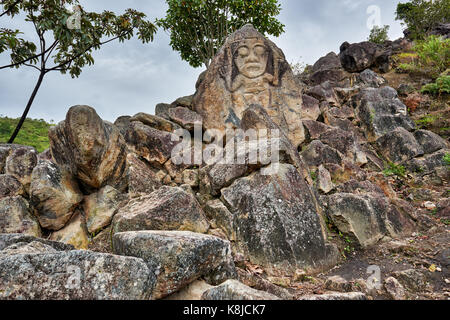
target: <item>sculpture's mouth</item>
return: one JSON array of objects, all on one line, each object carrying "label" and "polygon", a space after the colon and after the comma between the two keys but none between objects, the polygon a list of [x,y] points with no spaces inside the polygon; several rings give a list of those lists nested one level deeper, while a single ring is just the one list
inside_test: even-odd
[{"label": "sculpture's mouth", "polygon": [[257,71],[261,70],[262,66],[260,64],[256,63],[250,63],[252,64],[247,64],[246,67],[247,71]]}]

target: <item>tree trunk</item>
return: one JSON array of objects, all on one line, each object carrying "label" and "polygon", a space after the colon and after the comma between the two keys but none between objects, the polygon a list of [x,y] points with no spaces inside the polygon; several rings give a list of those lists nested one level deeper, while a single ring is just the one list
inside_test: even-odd
[{"label": "tree trunk", "polygon": [[40,75],[34,89],[32,94],[29,100],[21,118],[8,142],[9,144],[13,143],[23,124],[25,120],[33,102],[40,87],[42,83],[43,79],[45,75],[45,71],[41,71]]}]

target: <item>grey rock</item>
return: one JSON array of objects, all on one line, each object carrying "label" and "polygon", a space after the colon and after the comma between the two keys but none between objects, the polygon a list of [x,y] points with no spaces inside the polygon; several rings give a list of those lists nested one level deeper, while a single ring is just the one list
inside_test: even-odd
[{"label": "grey rock", "polygon": [[129,128],[125,136],[126,141],[130,147],[132,151],[149,162],[150,164],[161,165],[171,158],[172,152],[175,147],[178,143],[178,136],[168,132],[155,129],[145,125],[143,123],[135,121],[131,123]]},{"label": "grey rock", "polygon": [[216,281],[224,280],[235,276],[234,264],[232,260],[230,243],[212,236],[189,232],[165,231],[141,231],[137,232],[127,232],[114,234],[113,243],[114,250],[117,254],[142,258],[146,262],[150,269],[156,271],[156,284],[152,294],[152,299],[159,299],[174,293],[202,276],[213,274],[218,277]]},{"label": "grey rock", "polygon": [[13,300],[141,300],[148,299],[150,295],[155,282],[155,276],[141,259],[117,256],[87,251],[68,251],[55,253],[31,254],[22,254],[7,256],[0,260],[0,299]]},{"label": "grey rock", "polygon": [[359,78],[361,82],[363,82],[366,86],[371,87],[378,88],[385,84],[386,84],[386,80],[373,71],[369,69],[365,70],[359,74]]},{"label": "grey rock", "polygon": [[209,224],[202,209],[193,195],[180,188],[164,186],[149,195],[130,200],[128,204],[118,211],[113,220],[113,233],[128,231],[151,230],[179,230],[206,233],[209,228]]},{"label": "grey rock", "polygon": [[405,300],[406,298],[405,290],[403,286],[398,282],[398,280],[393,277],[390,277],[385,280],[384,287],[389,295],[393,300]]},{"label": "grey rock", "polygon": [[21,183],[13,176],[5,174],[1,174],[0,177],[0,199],[6,197],[20,196],[24,195],[25,192]]},{"label": "grey rock", "polygon": [[317,167],[321,164],[326,164],[330,163],[332,164],[341,165],[343,161],[344,156],[340,152],[335,149],[324,144],[318,140],[314,140],[300,153],[305,162],[309,167]]},{"label": "grey rock", "polygon": [[401,127],[400,127],[392,131],[379,138],[376,142],[377,147],[380,151],[383,156],[393,162],[399,163],[407,161],[424,154],[424,151],[421,145],[418,143],[413,134]]},{"label": "grey rock", "polygon": [[335,251],[325,241],[317,210],[315,199],[309,187],[296,169],[292,165],[280,164],[278,172],[266,177],[257,171],[248,177],[236,180],[229,188],[222,189],[222,200],[234,217],[234,230],[236,234],[236,246],[253,263],[262,266],[268,274],[280,274],[292,272],[299,268],[321,269],[333,264]]},{"label": "grey rock", "polygon": [[0,200],[0,233],[21,233],[33,236],[40,236],[41,232],[39,224],[33,214],[29,204],[25,199],[19,196],[7,197]]},{"label": "grey rock", "polygon": [[253,301],[266,301],[281,300],[276,296],[263,291],[256,290],[245,285],[238,281],[234,280],[228,280],[220,285],[216,287],[210,289],[203,293],[202,300],[227,301],[233,300],[238,301]]},{"label": "grey rock", "polygon": [[322,301],[320,300],[329,301],[327,300],[333,301],[360,300],[367,300],[367,296],[363,293],[359,292],[351,292],[349,293],[330,293],[319,295],[311,295],[303,296],[298,300],[306,300],[315,301],[317,300]]},{"label": "grey rock", "polygon": [[11,149],[10,155],[6,158],[5,169],[5,173],[15,177],[23,186],[28,193],[31,180],[31,175],[34,168],[37,164],[37,153],[34,148],[22,146]]},{"label": "grey rock", "polygon": [[396,90],[390,87],[377,88],[368,88],[364,89],[357,95],[352,98],[352,103],[362,124],[365,129],[366,136],[369,142],[373,142],[385,134],[399,127],[401,127],[409,131],[415,130],[415,123],[407,116],[407,107],[402,103],[398,97]]},{"label": "grey rock", "polygon": [[328,216],[333,222],[340,232],[349,236],[351,240],[363,247],[367,247],[376,243],[386,235],[394,237],[409,232],[413,229],[413,224],[409,217],[391,205],[388,199],[379,194],[362,194],[336,193],[328,197],[326,205],[326,212]]},{"label": "grey rock", "polygon": [[425,154],[431,154],[439,150],[447,148],[447,144],[445,140],[443,139],[438,135],[430,131],[424,130],[419,130],[415,132],[414,131],[414,136],[417,141],[421,146],[423,149]]},{"label": "grey rock", "polygon": [[8,234],[0,234],[0,251],[15,244],[21,243],[22,244],[26,243],[39,242],[47,246],[51,247],[57,251],[67,251],[75,249],[73,246],[59,242],[52,241],[34,237],[29,235],[23,234],[15,234],[12,233]]}]

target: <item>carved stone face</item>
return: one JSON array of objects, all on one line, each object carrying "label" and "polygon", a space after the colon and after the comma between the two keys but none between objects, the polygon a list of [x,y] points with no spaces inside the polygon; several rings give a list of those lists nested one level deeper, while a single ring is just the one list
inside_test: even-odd
[{"label": "carved stone face", "polygon": [[244,76],[251,79],[256,78],[265,74],[267,66],[268,58],[268,51],[263,41],[255,39],[249,39],[240,42],[239,46],[236,51],[235,56],[235,63],[240,73]]}]

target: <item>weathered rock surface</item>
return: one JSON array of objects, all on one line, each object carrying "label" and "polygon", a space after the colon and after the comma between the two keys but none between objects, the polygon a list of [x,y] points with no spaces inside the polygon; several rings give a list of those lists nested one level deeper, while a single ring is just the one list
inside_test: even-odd
[{"label": "weathered rock surface", "polygon": [[211,225],[211,228],[216,229],[221,229],[225,234],[230,241],[235,241],[236,239],[235,233],[233,225],[234,225],[234,217],[228,209],[220,200],[216,199],[217,200],[212,200],[207,202],[204,208],[205,213]]},{"label": "weathered rock surface", "polygon": [[110,123],[102,121],[94,109],[88,106],[74,106],[69,109],[65,120],[49,130],[49,135],[51,150],[54,159],[61,169],[66,169],[82,182],[85,187],[90,188],[98,189],[106,185],[110,185],[122,191],[128,185],[124,174],[126,169],[126,144],[119,129]]},{"label": "weathered rock surface", "polygon": [[288,132],[293,134],[289,137],[296,147],[302,142],[297,140],[295,133],[301,124],[302,102],[302,95],[301,90],[281,50],[272,42],[265,38],[250,25],[246,25],[228,37],[224,45],[213,60],[194,97],[193,103],[194,111],[198,112],[203,118],[205,128],[223,130],[227,128],[239,128],[243,113],[250,105],[259,105],[265,109],[274,122]]},{"label": "weathered rock surface", "polygon": [[21,244],[21,245],[38,242],[43,244],[56,250],[57,251],[69,251],[74,249],[73,245],[66,244],[59,242],[47,240],[24,234],[17,234],[11,233],[9,234],[0,234],[0,250],[3,250],[16,244]]},{"label": "weathered rock surface", "polygon": [[228,280],[220,285],[216,287],[210,289],[203,293],[202,300],[213,300],[217,301],[232,300],[251,300],[264,301],[281,300],[276,296],[262,291],[256,290],[245,285],[238,281],[234,280]]},{"label": "weathered rock surface", "polygon": [[387,235],[394,237],[411,231],[413,224],[409,217],[408,217],[391,205],[388,199],[378,194],[363,194],[337,193],[328,197],[327,202],[327,214],[339,230],[344,234],[348,235],[363,247],[366,247],[374,244]]},{"label": "weathered rock surface", "polygon": [[143,161],[138,158],[135,154],[131,153],[127,155],[128,179],[129,184],[128,189],[128,193],[130,198],[138,197],[143,194],[148,194],[159,189],[162,185],[161,181],[157,174]]},{"label": "weathered rock surface", "polygon": [[341,165],[343,161],[343,156],[340,152],[335,149],[324,144],[318,140],[314,140],[300,153],[305,162],[309,167],[317,167],[322,164],[332,164]]},{"label": "weathered rock surface", "polygon": [[134,152],[152,164],[157,164],[161,165],[171,158],[172,151],[178,143],[178,136],[168,132],[158,130],[145,125],[143,123],[135,121],[131,123],[125,137],[126,141]]},{"label": "weathered rock surface", "polygon": [[77,210],[72,217],[65,227],[60,230],[53,233],[50,238],[52,241],[56,241],[61,242],[72,245],[77,249],[87,249],[89,242],[85,218],[81,212]]},{"label": "weathered rock surface", "polygon": [[400,127],[381,137],[376,141],[377,147],[385,158],[386,158],[393,162],[398,163],[407,161],[424,154],[424,151],[420,144],[418,143],[413,134],[401,127]]},{"label": "weathered rock surface", "polygon": [[339,105],[339,100],[333,87],[332,83],[330,81],[326,81],[318,85],[313,87],[309,89],[306,93],[311,96],[315,98],[321,102],[326,102],[332,105],[337,106]]},{"label": "weathered rock surface", "polygon": [[415,124],[407,115],[407,108],[399,99],[395,89],[388,87],[384,87],[379,89],[373,88],[364,89],[357,95],[353,97],[353,107],[355,108],[364,128],[367,139],[372,142],[389,132],[399,127],[402,127],[408,131],[415,129]]},{"label": "weathered rock surface", "polygon": [[39,237],[41,234],[39,223],[33,214],[29,204],[25,199],[20,196],[13,197],[7,197],[0,200],[0,233],[21,233]]},{"label": "weathered rock surface", "polygon": [[341,51],[339,55],[342,66],[347,72],[360,72],[366,69],[373,67],[384,73],[389,71],[389,55],[382,47],[372,42],[365,41],[363,42],[351,44],[345,43],[341,46]]},{"label": "weathered rock surface", "polygon": [[57,165],[49,161],[40,161],[33,171],[32,175],[32,179],[30,187],[30,202],[35,209],[40,225],[44,228],[51,230],[58,230],[64,227],[71,217],[79,204],[83,200],[83,196],[76,182],[68,171],[61,171]]},{"label": "weathered rock surface", "polygon": [[173,132],[176,130],[181,129],[181,128],[178,124],[157,116],[144,113],[138,113],[129,119],[130,123],[136,121],[143,123],[143,124],[153,128],[157,130],[169,132]]},{"label": "weathered rock surface", "polygon": [[113,227],[114,233],[128,231],[151,230],[174,230],[191,231],[201,233],[206,233],[209,228],[209,224],[199,204],[193,195],[180,188],[163,186],[156,191],[146,196],[130,200],[128,204],[119,210],[113,220]]},{"label": "weathered rock surface", "polygon": [[351,292],[349,293],[330,293],[319,295],[311,295],[303,296],[298,300],[308,300],[312,301],[319,300],[343,301],[350,300],[367,300],[367,296],[363,293],[359,292]]},{"label": "weathered rock surface", "polygon": [[87,229],[90,234],[94,234],[106,227],[110,224],[121,203],[126,198],[124,194],[110,186],[107,186],[98,191],[98,192],[85,197],[83,207],[86,217],[86,223]]},{"label": "weathered rock surface", "polygon": [[386,80],[373,71],[369,69],[365,70],[359,74],[359,80],[365,85],[369,87],[379,88],[380,87],[385,84],[386,84]]},{"label": "weathered rock surface", "polygon": [[405,290],[403,286],[398,282],[398,280],[393,277],[390,277],[385,280],[384,284],[384,288],[385,288],[387,292],[393,300],[405,300],[406,298]]},{"label": "weathered rock surface", "polygon": [[217,281],[234,276],[235,271],[229,242],[210,236],[190,232],[164,231],[141,231],[137,232],[127,232],[114,234],[113,243],[114,250],[117,254],[142,258],[146,262],[150,269],[156,271],[156,285],[152,294],[152,299],[159,299],[174,293],[200,277],[212,273],[218,275]]},{"label": "weathered rock surface", "polygon": [[228,188],[222,189],[222,199],[234,217],[234,227],[239,248],[251,262],[263,266],[268,273],[278,274],[293,272],[298,268],[307,268],[318,269],[332,263],[334,251],[325,242],[323,233],[313,195],[307,184],[292,165],[280,164],[278,173],[271,176],[264,176],[257,172],[247,177],[237,180]]},{"label": "weathered rock surface", "polygon": [[438,135],[430,131],[424,130],[418,130],[414,132],[414,136],[416,140],[422,148],[425,154],[431,154],[442,149],[445,149],[447,146],[447,142]]},{"label": "weathered rock surface", "polygon": [[40,253],[10,255],[0,259],[0,299],[15,300],[143,300],[149,298],[154,282],[154,276],[141,259],[117,256],[86,251],[68,251],[55,253]]},{"label": "weathered rock surface", "polygon": [[196,127],[201,128],[202,124],[202,117],[197,113],[187,108],[183,107],[175,107],[177,108],[172,108],[168,110],[168,115],[171,120],[187,130],[192,131]]},{"label": "weathered rock surface", "polygon": [[185,287],[179,291],[165,298],[165,300],[180,301],[200,301],[204,292],[214,287],[203,280],[196,280]]},{"label": "weathered rock surface", "polygon": [[22,196],[25,192],[23,187],[21,183],[13,176],[5,174],[0,174],[0,199],[6,197]]},{"label": "weathered rock surface", "polygon": [[31,181],[31,175],[33,170],[37,163],[37,153],[35,149],[30,147],[20,146],[11,148],[10,155],[6,158],[5,167],[5,173],[15,177],[23,186],[26,191],[28,192]]},{"label": "weathered rock surface", "polygon": [[35,242],[27,243],[17,243],[10,246],[1,251],[0,252],[0,259],[6,256],[9,256],[19,254],[45,253],[54,253],[58,251],[56,250],[50,246],[44,244],[40,242],[34,241]]}]

